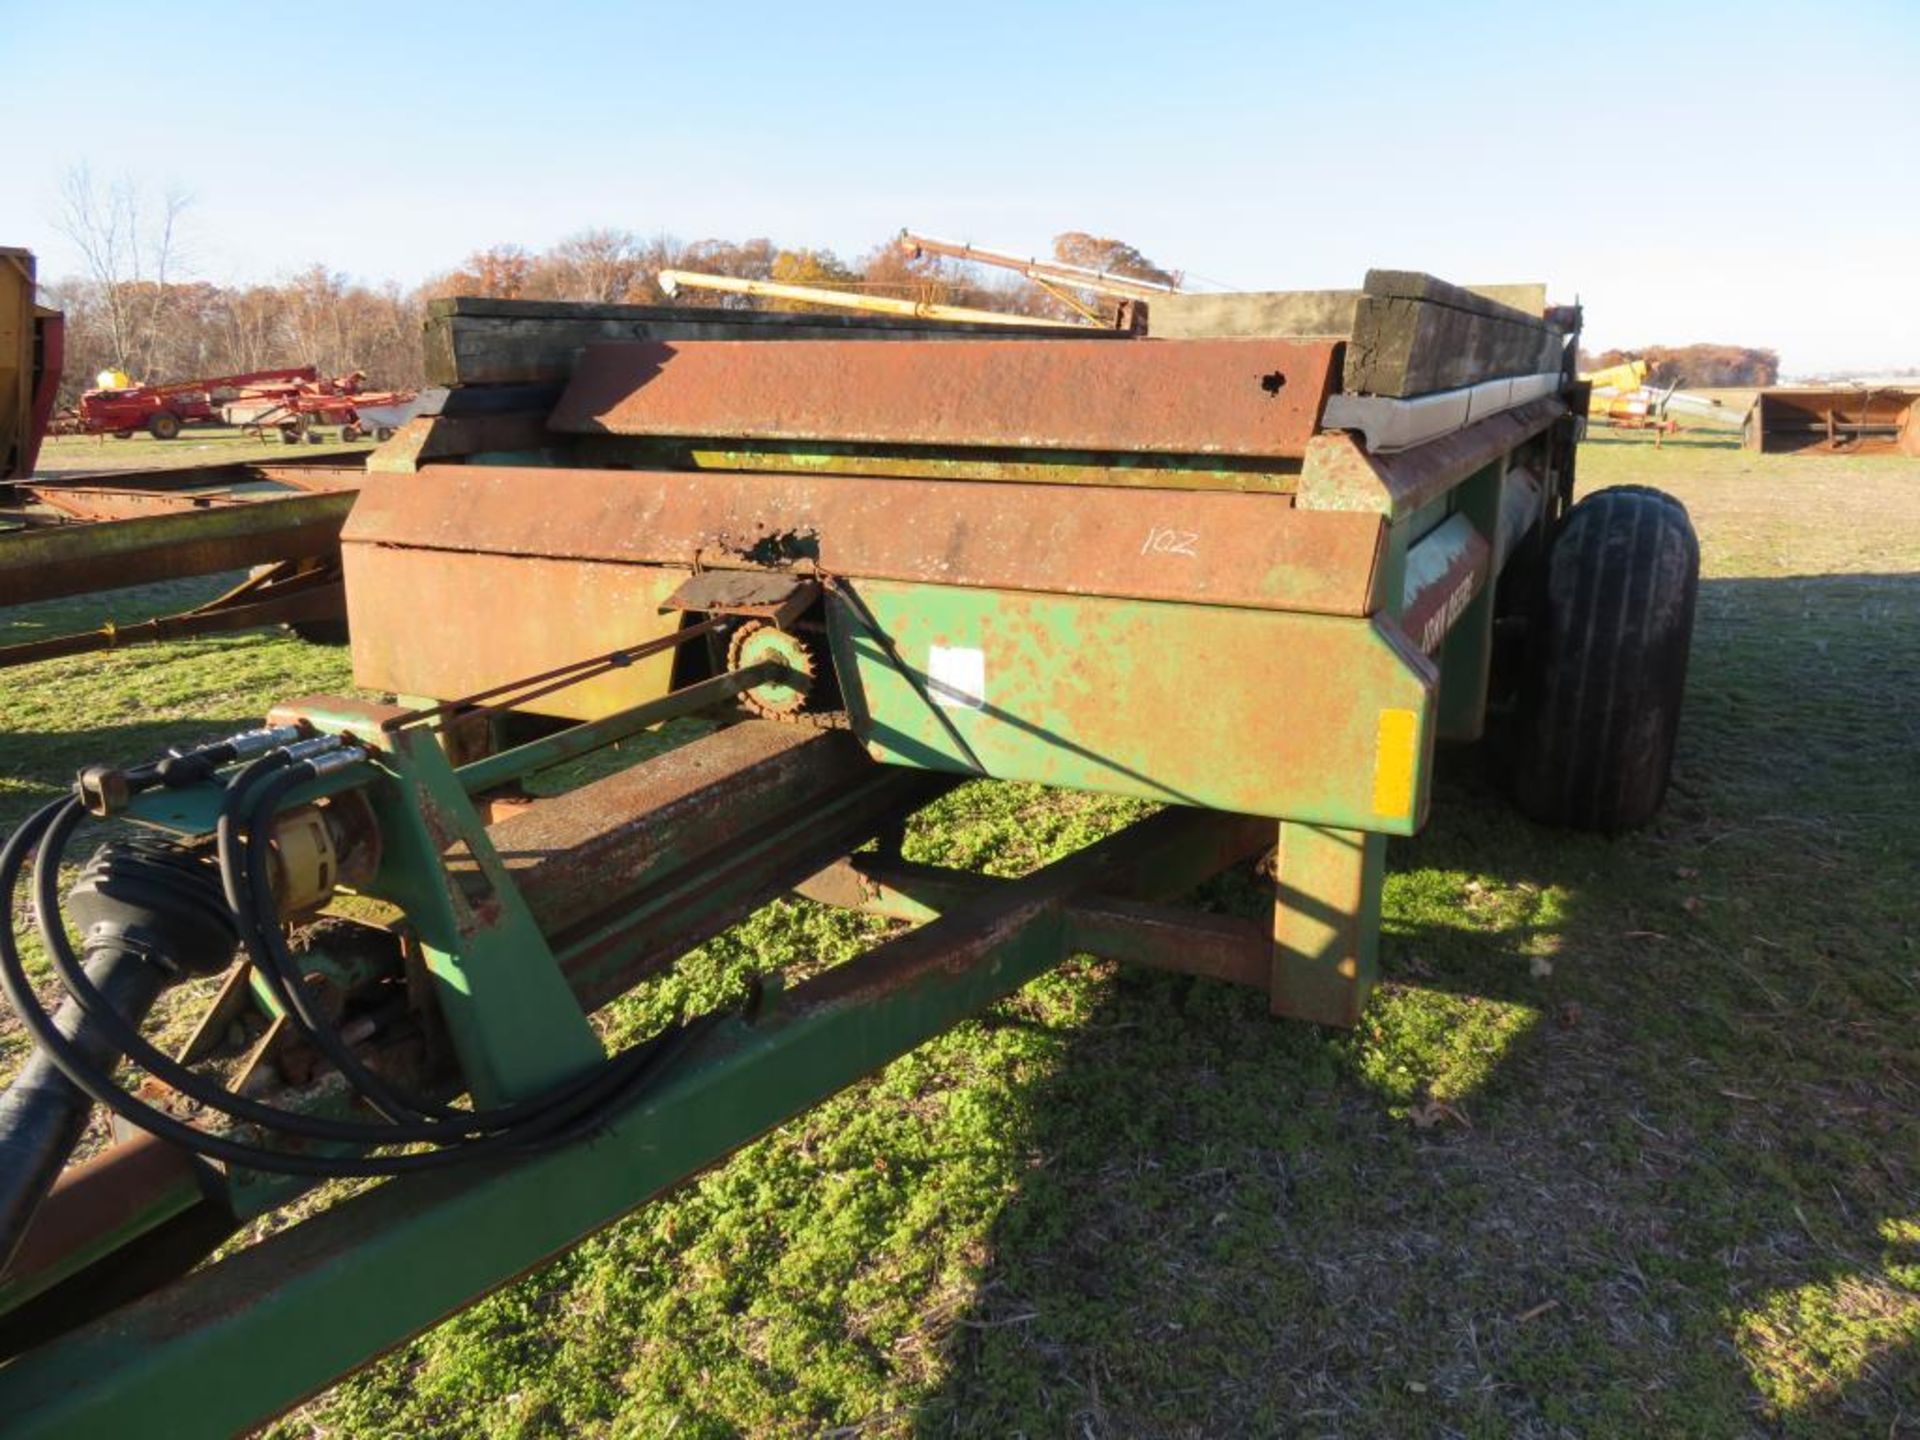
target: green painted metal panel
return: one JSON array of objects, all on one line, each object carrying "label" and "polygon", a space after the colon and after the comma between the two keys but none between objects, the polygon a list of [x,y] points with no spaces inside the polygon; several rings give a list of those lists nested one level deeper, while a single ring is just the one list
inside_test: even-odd
[{"label": "green painted metal panel", "polygon": [[1436,671],[1389,622],[1299,613],[870,581],[840,584],[829,597],[828,624],[857,731],[878,760],[1144,798],[1185,805],[1397,834],[1411,834],[1425,817]]}]

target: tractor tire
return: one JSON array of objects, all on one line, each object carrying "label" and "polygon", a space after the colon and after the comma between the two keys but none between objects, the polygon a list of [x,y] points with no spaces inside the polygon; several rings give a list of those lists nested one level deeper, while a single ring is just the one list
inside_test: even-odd
[{"label": "tractor tire", "polygon": [[180,417],[169,411],[159,411],[150,417],[146,427],[154,439],[166,441],[177,438],[182,428]]},{"label": "tractor tire", "polygon": [[357,424],[349,423],[342,426],[339,438],[342,443],[350,443],[361,438],[363,432]]},{"label": "tractor tire", "polygon": [[1530,618],[1527,663],[1515,718],[1513,779],[1517,804],[1531,819],[1553,825],[1614,835],[1643,825],[1657,813],[1669,784],[1687,670],[1699,575],[1699,545],[1684,505],[1661,491],[1638,485],[1603,489],[1573,507],[1553,540]]},{"label": "tractor tire", "polygon": [[377,426],[373,432],[373,437],[376,442],[384,444],[392,439],[395,432],[392,426]]}]

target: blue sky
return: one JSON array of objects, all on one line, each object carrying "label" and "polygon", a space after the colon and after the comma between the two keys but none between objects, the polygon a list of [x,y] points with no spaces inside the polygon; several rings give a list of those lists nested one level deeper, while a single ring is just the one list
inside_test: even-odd
[{"label": "blue sky", "polygon": [[902,227],[1032,252],[1068,227],[1122,236],[1165,265],[1238,289],[1354,285],[1368,266],[1423,269],[1457,281],[1546,279],[1556,297],[1585,301],[1591,345],[1710,341],[1776,346],[1790,370],[1920,365],[1920,3],[1552,5],[1548,4],[926,5],[357,4],[252,5],[236,10],[0,0],[1,243],[34,247],[48,276],[73,271],[77,258],[53,225],[61,175],[75,163],[188,188],[192,270],[213,281],[277,277],[317,259],[361,278],[416,281],[488,243],[542,246],[588,225],[865,250]]}]

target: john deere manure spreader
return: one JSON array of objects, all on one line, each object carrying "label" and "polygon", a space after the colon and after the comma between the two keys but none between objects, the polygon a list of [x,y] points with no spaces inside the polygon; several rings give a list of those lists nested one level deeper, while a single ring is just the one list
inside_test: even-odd
[{"label": "john deere manure spreader", "polygon": [[[0,851],[0,883],[34,922],[66,995],[56,1012],[32,988],[9,930],[0,975],[37,1048],[0,1107],[0,1411],[9,1435],[127,1435],[167,1420],[206,1433],[257,1423],[1080,952],[1260,989],[1278,1017],[1351,1025],[1373,984],[1385,840],[1422,826],[1436,741],[1473,739],[1511,701],[1516,797],[1542,821],[1617,831],[1645,821],[1662,799],[1677,721],[1698,563],[1685,511],[1654,491],[1619,488],[1570,504],[1582,394],[1570,376],[1579,315],[1513,289],[1490,298],[1413,274],[1372,272],[1362,291],[1155,298],[1144,332],[1112,333],[707,311],[443,301],[428,321],[428,358],[444,391],[375,457],[341,535],[356,681],[391,700],[288,696],[252,730],[160,756],[103,756]],[[610,1055],[589,1017],[770,900],[791,892],[908,921],[863,956],[786,985],[770,972],[739,1011],[699,1015]],[[1152,817],[1016,881],[904,862],[898,842],[916,807],[976,776],[1157,800]],[[1274,850],[1269,921],[1211,915],[1173,903],[1211,875]],[[523,782],[693,714],[695,737],[536,800]],[[166,986],[226,976],[185,1049],[163,1053],[141,1023]],[[205,1265],[236,1228],[340,1175],[382,1180]],[[114,1113],[118,1143],[66,1164],[95,1104]],[[81,867],[84,827],[121,821]]]}]

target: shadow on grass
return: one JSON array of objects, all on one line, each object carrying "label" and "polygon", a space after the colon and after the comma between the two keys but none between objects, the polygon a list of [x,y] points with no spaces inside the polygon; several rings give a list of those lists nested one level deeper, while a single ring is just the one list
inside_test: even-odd
[{"label": "shadow on grass", "polygon": [[[520,1397],[541,1384],[602,1427],[637,1411],[697,1434],[824,1428],[826,1415],[928,1434],[1883,1434],[1920,1408],[1915,1020],[1920,1020],[1912,877],[1920,867],[1920,580],[1902,574],[1708,583],[1675,792],[1660,823],[1620,842],[1548,834],[1510,814],[1477,755],[1449,757],[1426,834],[1391,849],[1384,987],[1354,1034],[1271,1021],[1261,997],[1215,985],[1080,963],[1035,984],[983,1021],[1023,1043],[937,1042],[897,1068],[445,1328],[421,1353],[335,1393],[346,1430],[451,1433],[567,1433],[568,1422],[530,1420]],[[254,718],[273,696],[248,679],[181,698],[178,722],[134,704],[90,727],[21,727],[0,771],[46,783],[84,760],[130,758]],[[972,1283],[906,1335],[860,1314],[895,1295],[932,1296],[950,1258]],[[206,642],[140,678],[114,671],[64,704],[190,666],[231,673],[244,657],[236,642]],[[879,1225],[855,1223],[897,1204],[900,1267],[863,1280]],[[1009,812],[955,845],[1019,845],[1037,817]],[[1258,893],[1245,876],[1209,889],[1209,904],[1246,908]],[[953,1153],[966,1145],[1013,1153],[1010,1177]],[[969,1060],[1012,1054],[1022,1071],[972,1079]],[[789,952],[817,956],[816,941],[782,931]],[[924,1154],[902,1154],[895,1133],[922,1134]]]},{"label": "shadow on grass", "polygon": [[[1353,1035],[1270,1021],[1261,996],[1152,973],[1107,971],[1091,1010],[1056,1027],[1045,1079],[1001,1093],[1003,1125],[1033,1157],[1026,1180],[992,1226],[972,1308],[944,1330],[948,1380],[915,1420],[919,1434],[1886,1434],[1920,1410],[1920,1203],[1914,878],[1920,846],[1920,577],[1863,575],[1707,583],[1674,794],[1653,828],[1614,842],[1538,830],[1505,808],[1482,754],[1454,754],[1443,767],[1429,830],[1391,851],[1384,986]],[[1246,876],[1208,891],[1212,903],[1245,909],[1257,895]]]}]

